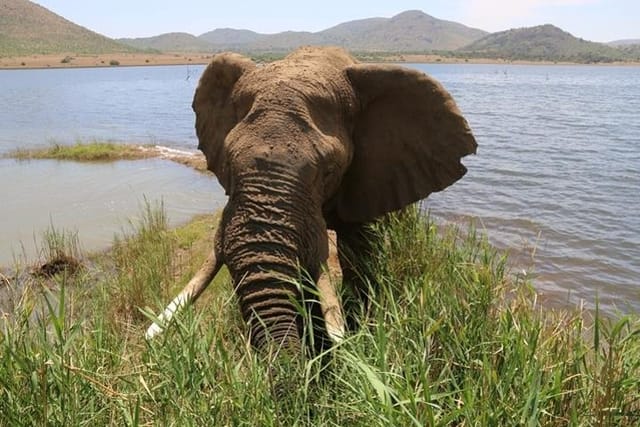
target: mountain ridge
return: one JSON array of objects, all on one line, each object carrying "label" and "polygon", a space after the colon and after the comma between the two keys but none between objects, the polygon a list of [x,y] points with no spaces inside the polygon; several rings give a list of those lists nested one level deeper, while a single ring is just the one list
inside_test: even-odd
[{"label": "mountain ridge", "polygon": [[[378,51],[428,51],[457,49],[488,34],[487,32],[458,23],[439,19],[417,10],[400,12],[390,18],[373,17],[344,22],[318,32],[296,31],[285,31],[273,34],[264,34],[245,29],[215,29],[196,37],[211,44],[212,50],[270,51],[287,51],[302,45],[339,45],[349,50],[373,52]],[[160,36],[136,39],[136,47],[160,48],[152,43]],[[130,43],[130,39],[118,39],[119,42]],[[145,46],[145,40],[150,41]]]},{"label": "mountain ridge", "polygon": [[[388,18],[378,17],[359,19],[341,23],[317,32],[288,31],[272,34],[263,34],[244,29],[218,28],[197,36],[184,32],[166,33],[151,37],[113,40],[74,23],[29,0],[3,0],[0,4],[0,58],[45,54],[73,54],[86,55],[121,53],[149,54],[178,53],[201,53],[209,55],[224,50],[232,50],[269,60],[283,55],[301,45],[339,45],[366,60],[402,60],[404,53],[411,57],[437,54],[441,58],[452,57],[458,60],[474,59],[543,61],[590,63],[624,61],[640,62],[640,39],[618,40],[607,44],[586,41],[550,24],[491,33],[455,22],[438,19],[419,10],[408,10]],[[154,62],[147,58],[144,63]]]},{"label": "mountain ridge", "polygon": [[174,32],[170,33],[165,33],[157,36],[142,38],[125,38],[117,39],[119,42],[140,50],[152,50],[170,52],[200,52],[205,51],[210,48],[209,43],[197,37],[185,32]]},{"label": "mountain ridge", "polygon": [[562,62],[594,63],[599,62],[612,62],[618,60],[625,60],[625,54],[622,50],[600,43],[583,40],[551,24],[538,25],[540,26],[519,28],[493,33],[486,36],[462,48],[456,49],[455,54],[492,59],[496,59],[540,61],[542,60]]}]

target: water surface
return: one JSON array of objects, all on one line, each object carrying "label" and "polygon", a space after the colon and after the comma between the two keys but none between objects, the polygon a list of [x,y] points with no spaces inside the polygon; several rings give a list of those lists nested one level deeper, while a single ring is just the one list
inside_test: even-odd
[{"label": "water surface", "polygon": [[478,226],[487,230],[492,242],[502,248],[507,248],[526,267],[533,264],[537,287],[548,301],[556,302],[585,300],[591,307],[597,298],[605,311],[640,311],[640,179],[640,67],[479,65],[469,66],[422,66],[417,66],[439,78],[453,93],[472,126],[480,145],[478,155],[465,161],[469,169],[467,177],[444,192],[431,197],[428,204],[437,216],[448,218],[475,218]]},{"label": "water surface", "polygon": [[52,228],[77,234],[84,249],[93,250],[107,247],[111,244],[115,235],[131,232],[130,222],[135,223],[144,210],[146,203],[157,207],[161,202],[169,216],[170,223],[174,225],[187,221],[196,214],[213,212],[223,206],[225,199],[223,192],[215,180],[208,176],[196,173],[184,166],[165,160],[126,161],[92,164],[51,160],[35,161],[18,161],[5,159],[0,161],[0,181],[3,187],[2,204],[0,208],[0,262],[6,266],[14,261],[23,261],[37,258],[42,247],[41,239],[43,232]]},{"label": "water surface", "polygon": [[[467,223],[470,219],[487,232],[494,245],[509,250],[518,269],[525,269],[535,277],[535,286],[549,304],[576,303],[583,299],[592,307],[597,298],[606,312],[640,311],[640,94],[640,67],[481,65],[409,65],[435,76],[451,91],[476,134],[479,145],[478,154],[464,160],[470,172],[447,191],[430,196],[426,205],[437,219]],[[18,147],[32,147],[97,138],[132,143],[155,143],[178,149],[193,150],[197,147],[190,101],[203,66],[0,71],[0,153]],[[107,242],[129,217],[138,213],[141,199],[163,197],[171,218],[177,219],[217,207],[225,199],[214,180],[165,161],[120,163],[99,166],[52,162],[17,163],[7,160],[0,162],[0,265],[7,260],[6,247],[14,247],[17,240],[28,240],[51,221],[79,229],[82,242]]]}]

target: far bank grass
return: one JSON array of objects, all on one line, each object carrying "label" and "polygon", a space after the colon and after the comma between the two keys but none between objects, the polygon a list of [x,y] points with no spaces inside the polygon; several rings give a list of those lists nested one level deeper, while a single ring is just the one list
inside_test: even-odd
[{"label": "far bank grass", "polygon": [[[330,367],[325,370],[320,358],[305,361],[301,366],[272,366],[247,349],[244,327],[227,274],[218,277],[194,307],[185,311],[165,333],[149,344],[142,339],[150,318],[144,313],[158,313],[192,275],[211,248],[216,219],[208,215],[174,231],[168,228],[163,209],[148,207],[134,224],[135,233],[117,238],[111,251],[88,261],[73,275],[62,272],[49,279],[24,274],[4,279],[13,296],[12,309],[0,318],[0,425],[190,425],[451,426],[637,426],[640,422],[640,323],[637,316],[608,320],[581,312],[541,312],[529,284],[513,279],[506,269],[506,259],[473,230],[441,228],[414,210],[392,218],[378,231],[385,235],[375,267],[380,285],[374,310],[362,318],[363,327],[329,352]],[[75,245],[57,233],[45,258],[64,253],[77,257]],[[287,395],[274,398],[269,379],[275,369],[290,379]]]},{"label": "far bank grass", "polygon": [[97,141],[91,141],[87,142],[79,142],[69,145],[53,143],[46,147],[31,149],[17,149],[8,153],[7,157],[23,160],[51,159],[60,160],[67,160],[89,162],[100,162],[120,160],[128,160],[141,159],[151,157],[148,150],[151,146],[142,147],[136,145]]},{"label": "far bank grass", "polygon": [[198,172],[208,174],[206,162],[203,155],[198,153],[181,152],[150,144],[144,145],[139,145],[98,141],[79,141],[74,144],[67,144],[53,143],[46,147],[30,149],[16,149],[5,154],[4,157],[20,160],[53,160],[87,162],[109,162],[123,160],[140,160],[152,158],[160,158],[172,161],[194,169]]}]

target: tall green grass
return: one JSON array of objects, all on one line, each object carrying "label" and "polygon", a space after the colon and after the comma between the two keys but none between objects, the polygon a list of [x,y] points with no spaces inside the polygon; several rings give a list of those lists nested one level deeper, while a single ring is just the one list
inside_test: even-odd
[{"label": "tall green grass", "polygon": [[14,158],[20,160],[46,159],[61,160],[67,160],[87,162],[102,162],[118,160],[130,160],[147,158],[151,155],[139,146],[128,144],[100,141],[91,141],[85,142],[79,141],[74,144],[63,144],[52,142],[48,147],[31,149],[24,149],[20,148],[7,153],[6,157]]},{"label": "tall green grass", "polygon": [[[210,248],[215,219],[205,216],[178,230],[169,230],[161,208],[146,208],[134,234],[119,237],[109,253],[83,260],[85,268],[74,274],[15,279],[8,285],[25,290],[22,298],[0,321],[0,425],[331,425],[335,426],[422,425],[638,425],[640,421],[640,324],[637,318],[626,317],[610,320],[581,311],[549,312],[538,307],[530,285],[509,276],[505,258],[472,229],[440,228],[413,209],[391,218],[377,231],[385,236],[375,268],[379,285],[373,308],[362,319],[363,328],[323,355],[303,361],[286,361],[279,365],[267,363],[247,347],[242,323],[227,274],[217,279],[195,306],[181,314],[167,332],[148,344],[142,338],[152,312],[156,314],[190,277]],[[289,379],[286,396],[273,394],[274,370],[279,378]]]}]

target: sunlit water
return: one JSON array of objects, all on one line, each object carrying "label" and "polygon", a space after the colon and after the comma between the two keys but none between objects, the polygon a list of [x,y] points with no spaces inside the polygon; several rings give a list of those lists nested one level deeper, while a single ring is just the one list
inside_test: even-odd
[{"label": "sunlit water", "polygon": [[[41,239],[43,232],[50,228],[77,232],[83,249],[90,250],[106,248],[113,240],[114,235],[130,230],[129,221],[141,215],[146,200],[152,203],[163,202],[171,224],[183,223],[198,213],[212,212],[224,205],[225,197],[215,178],[199,174],[186,167],[162,160],[124,161],[111,164],[84,164],[73,162],[0,160],[0,265],[12,265],[15,258],[35,258],[42,246]],[[136,143],[152,143],[193,151],[197,145],[193,127],[193,115],[190,106],[197,79],[190,67],[140,67],[133,68],[0,71],[0,154],[15,148],[34,148],[56,143],[65,144],[96,139]]]},{"label": "sunlit water", "polygon": [[470,172],[463,180],[444,192],[430,198],[428,204],[436,216],[451,219],[477,218],[476,225],[486,229],[493,243],[510,251],[525,268],[531,265],[530,256],[534,256],[535,283],[547,301],[553,303],[586,301],[592,308],[597,299],[606,312],[640,311],[640,125],[640,67],[564,66],[444,66],[418,66],[440,79],[454,95],[471,124],[480,145],[478,155],[465,161]]},{"label": "sunlit water", "polygon": [[[597,298],[605,311],[640,311],[640,89],[640,67],[472,65],[414,65],[439,79],[453,94],[475,132],[479,145],[478,154],[464,160],[470,172],[459,182],[442,193],[432,195],[425,204],[438,219],[466,223],[470,219],[487,232],[492,243],[510,252],[517,269],[527,269],[535,278],[536,287],[549,304],[576,303],[583,298],[592,307]],[[0,71],[0,153],[15,148],[100,139],[137,143],[155,143],[179,149],[193,150],[197,144],[193,129],[192,96],[203,66]],[[120,162],[109,165],[87,165],[65,162],[24,162],[0,161],[0,264],[7,264],[20,242],[27,243],[50,224],[78,230],[83,247],[105,247],[128,219],[139,214],[145,195],[148,200],[163,199],[170,217],[175,223],[222,205],[224,197],[215,180],[166,161]]]},{"label": "sunlit water", "polygon": [[107,247],[117,234],[121,236],[132,231],[131,225],[137,223],[144,211],[147,203],[152,207],[162,204],[169,215],[170,223],[175,225],[186,221],[198,213],[210,213],[223,206],[224,196],[218,184],[210,177],[195,173],[188,168],[165,160],[126,161],[104,164],[88,164],[72,162],[46,161],[19,162],[12,160],[0,160],[0,180],[3,189],[0,230],[1,234],[0,259],[6,265],[11,261],[21,261],[35,258],[43,248],[41,238],[44,231],[53,229],[77,234],[83,248],[92,250]]}]

